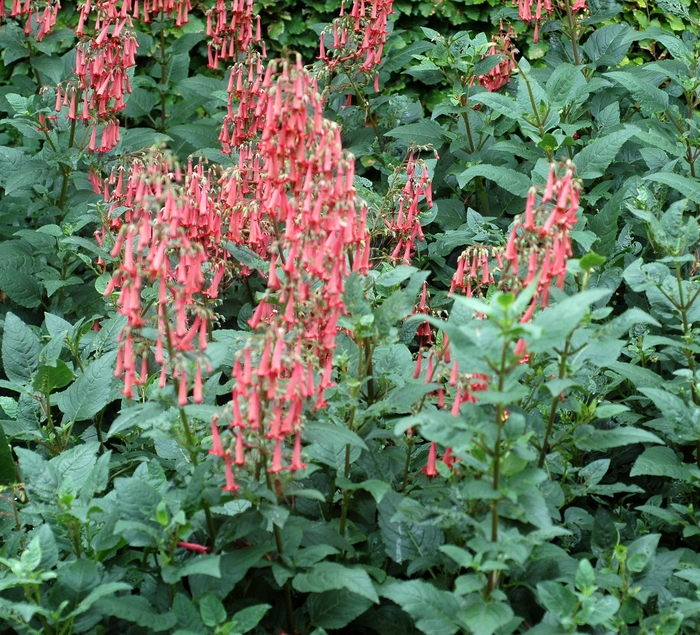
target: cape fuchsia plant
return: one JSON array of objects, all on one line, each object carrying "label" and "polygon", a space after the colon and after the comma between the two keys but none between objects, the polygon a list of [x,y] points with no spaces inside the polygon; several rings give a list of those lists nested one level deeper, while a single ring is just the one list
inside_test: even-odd
[{"label": "cape fuchsia plant", "polygon": [[561,633],[697,635],[698,515],[694,495],[700,463],[697,276],[698,20],[695,9],[669,3],[636,14],[599,3],[520,4],[528,23],[511,30],[501,5],[404,2],[307,3],[281,2],[88,2],[78,5],[5,1],[0,39],[0,587],[0,631],[49,635],[114,633],[348,635],[557,635]]}]

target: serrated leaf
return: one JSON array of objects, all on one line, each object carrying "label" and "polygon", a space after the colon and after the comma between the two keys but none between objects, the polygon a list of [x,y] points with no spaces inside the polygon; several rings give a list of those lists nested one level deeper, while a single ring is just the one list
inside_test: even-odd
[{"label": "serrated leaf", "polygon": [[214,627],[224,622],[227,616],[226,611],[221,601],[216,597],[210,594],[207,594],[199,600],[200,615],[203,623],[209,627]]},{"label": "serrated leaf", "polygon": [[531,181],[527,176],[512,169],[500,166],[490,165],[483,164],[471,167],[460,174],[457,178],[460,188],[464,188],[474,177],[482,177],[492,181],[512,194],[525,198],[531,186]]},{"label": "serrated leaf", "polygon": [[668,109],[669,103],[669,94],[633,73],[625,71],[614,71],[605,73],[605,76],[613,79],[630,91],[631,95],[638,104],[643,115],[648,116],[659,113],[663,113]]},{"label": "serrated leaf", "polygon": [[231,241],[227,241],[226,246],[227,251],[239,262],[244,265],[253,269],[256,269],[264,273],[268,273],[269,269],[270,263],[262,258],[257,253],[242,245],[237,245]]},{"label": "serrated leaf", "polygon": [[5,318],[2,341],[2,360],[5,373],[10,381],[19,384],[29,383],[38,366],[41,345],[38,338],[28,326],[12,313],[8,313]]},{"label": "serrated leaf", "polygon": [[606,66],[614,66],[620,63],[624,58],[632,42],[628,38],[631,29],[627,24],[621,23],[606,25],[594,31],[582,47],[584,51],[595,67]]},{"label": "serrated leaf", "polygon": [[2,268],[0,271],[0,289],[14,302],[25,308],[35,308],[41,305],[43,292],[41,284],[36,277],[22,271],[12,270]]},{"label": "serrated leaf", "polygon": [[339,589],[311,595],[308,599],[306,605],[311,623],[316,626],[328,629],[338,629],[343,628],[366,611],[373,603],[368,599],[350,592],[345,589]]},{"label": "serrated leaf", "polygon": [[238,612],[234,615],[232,620],[234,633],[246,633],[254,629],[266,614],[272,607],[268,604],[258,604],[246,608]]},{"label": "serrated leaf", "polygon": [[67,386],[74,378],[73,373],[66,363],[59,359],[55,361],[55,366],[50,366],[46,365],[39,367],[32,384],[35,390],[44,394],[49,394],[55,390]]},{"label": "serrated leaf", "polygon": [[636,128],[629,127],[623,130],[618,131],[597,139],[589,144],[574,157],[574,162],[576,166],[576,176],[583,179],[590,179],[604,176],[605,172],[627,140],[637,132]]},{"label": "serrated leaf", "polygon": [[445,134],[442,128],[437,122],[428,119],[424,119],[418,122],[399,126],[386,133],[385,136],[391,137],[416,145],[432,145],[435,147],[439,147],[445,138]]},{"label": "serrated leaf", "polygon": [[693,202],[700,204],[700,189],[696,180],[692,179],[668,172],[659,172],[644,177],[644,180],[648,180],[666,185],[674,189]]},{"label": "serrated leaf", "polygon": [[484,104],[498,114],[513,120],[520,120],[525,112],[516,101],[509,96],[493,92],[484,92],[470,97],[471,102]]},{"label": "serrated leaf", "polygon": [[17,480],[15,465],[10,446],[5,434],[3,427],[0,424],[0,487],[14,484]]},{"label": "serrated leaf", "polygon": [[493,635],[498,629],[506,624],[513,618],[514,614],[511,608],[506,603],[493,601],[487,602],[478,594],[474,594],[469,600],[468,606],[464,612],[464,620],[471,630],[474,635]]},{"label": "serrated leaf", "polygon": [[379,589],[379,594],[391,600],[397,604],[413,618],[417,628],[427,635],[452,635],[460,629],[456,623],[460,609],[460,604],[456,597],[449,592],[438,589],[431,584],[420,580],[404,581],[389,579]]},{"label": "serrated leaf", "polygon": [[152,605],[143,595],[130,595],[128,596],[102,598],[95,603],[95,607],[99,613],[119,618],[136,624],[151,631],[156,632],[166,631],[173,627],[178,620],[173,612],[163,613],[158,613]]},{"label": "serrated leaf", "polygon": [[297,574],[292,581],[292,585],[295,590],[305,593],[317,593],[344,588],[378,604],[379,600],[370,578],[365,569],[347,567],[338,563],[326,562],[317,563],[309,572]]},{"label": "serrated leaf", "polygon": [[68,421],[86,420],[92,417],[109,403],[112,384],[114,380],[114,366],[116,358],[116,352],[110,352],[91,363],[70,387],[56,395],[56,403]]},{"label": "serrated leaf", "polygon": [[688,468],[680,460],[672,449],[667,447],[653,447],[645,450],[636,460],[630,471],[630,476],[638,476],[642,475],[651,476],[663,476],[680,480],[687,480],[689,476]]},{"label": "serrated leaf", "polygon": [[594,429],[588,436],[581,435],[576,437],[575,443],[578,448],[588,451],[600,451],[637,443],[650,443],[663,444],[663,441],[657,436],[648,431],[631,427],[620,427],[609,430]]}]

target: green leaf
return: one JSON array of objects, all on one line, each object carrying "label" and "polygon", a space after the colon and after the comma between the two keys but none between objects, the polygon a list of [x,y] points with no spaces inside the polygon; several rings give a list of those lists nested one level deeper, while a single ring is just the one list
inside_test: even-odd
[{"label": "green leaf", "polygon": [[337,563],[327,562],[321,562],[307,572],[298,574],[293,578],[292,585],[295,590],[305,593],[317,593],[344,588],[378,604],[379,600],[370,578],[365,569],[347,567]]},{"label": "green leaf", "polygon": [[629,189],[628,185],[625,184],[615,192],[615,193],[605,204],[596,215],[591,218],[589,224],[590,228],[598,237],[596,243],[594,243],[596,251],[602,256],[607,257],[613,253],[618,235],[618,218],[622,209],[622,203]]},{"label": "green leaf", "polygon": [[603,623],[610,619],[616,614],[620,607],[620,602],[615,596],[606,595],[606,596],[592,600],[594,602],[592,611],[588,616],[586,623],[590,625],[595,626]]},{"label": "green leaf", "polygon": [[605,76],[613,79],[629,90],[635,101],[639,104],[642,114],[648,117],[654,114],[663,113],[668,109],[669,103],[669,95],[665,92],[632,72],[623,71],[605,72]]},{"label": "green leaf", "polygon": [[97,441],[80,444],[64,452],[50,461],[51,466],[55,468],[56,472],[60,475],[62,479],[71,479],[76,490],[80,490],[88,478],[97,461],[97,453],[100,447]]},{"label": "green leaf", "polygon": [[17,480],[15,465],[10,446],[5,434],[4,430],[0,424],[0,487],[14,484]]},{"label": "green leaf", "polygon": [[334,424],[329,421],[310,421],[304,429],[304,438],[309,441],[319,443],[323,445],[340,446],[344,446],[348,445],[367,450],[367,445],[358,435],[344,426]]},{"label": "green leaf", "polygon": [[575,594],[567,588],[561,584],[553,581],[545,581],[537,584],[537,599],[548,611],[561,620],[571,618],[577,606],[577,598]]},{"label": "green leaf", "polygon": [[[400,564],[406,561],[435,554],[444,539],[441,531],[432,525],[422,525],[404,520],[395,520],[399,507],[405,499],[402,495],[390,490],[384,496],[378,507],[379,515],[378,522],[385,548],[385,552],[391,559]],[[416,501],[416,505],[420,506]]]},{"label": "green leaf", "polygon": [[210,594],[208,594],[201,598],[199,602],[200,614],[202,621],[206,626],[213,627],[224,622],[227,616],[226,611],[221,601],[216,597]]},{"label": "green leaf", "polygon": [[454,595],[446,591],[440,590],[431,584],[421,580],[401,581],[388,577],[386,582],[379,589],[379,594],[391,600],[397,604],[413,618],[417,628],[427,635],[452,635],[459,630],[457,621],[460,610],[460,603]]},{"label": "green leaf", "polygon": [[240,263],[252,269],[256,269],[264,273],[269,273],[269,262],[261,258],[259,255],[243,245],[237,245],[230,241],[226,241],[226,250]]},{"label": "green leaf", "polygon": [[557,112],[569,103],[569,96],[575,83],[579,82],[583,79],[581,71],[578,67],[568,63],[563,63],[558,65],[552,73],[546,84],[546,90],[552,110]]},{"label": "green leaf", "polygon": [[306,605],[312,625],[327,629],[339,629],[343,628],[366,611],[372,605],[372,601],[368,599],[343,589],[339,589],[311,595],[307,600]]},{"label": "green leaf", "polygon": [[116,358],[116,351],[104,355],[90,364],[71,386],[61,393],[56,395],[56,403],[68,421],[86,420],[92,417],[108,404],[110,400],[112,384],[114,380],[114,366]]},{"label": "green leaf", "polygon": [[519,121],[525,113],[525,112],[515,100],[503,94],[492,92],[484,92],[470,97],[471,102],[484,104],[498,114],[513,120]]},{"label": "green leaf", "polygon": [[66,363],[57,358],[55,366],[50,366],[46,365],[39,368],[32,384],[36,391],[46,395],[51,393],[55,390],[67,386],[74,378],[73,373]]},{"label": "green leaf", "polygon": [[606,25],[594,31],[582,47],[584,51],[595,67],[606,66],[615,66],[623,60],[632,42],[628,38],[631,29],[629,25],[622,23]]},{"label": "green leaf", "polygon": [[474,177],[484,177],[494,182],[498,185],[512,194],[525,198],[528,194],[531,184],[530,179],[525,175],[510,168],[499,166],[483,164],[474,166],[469,168],[460,174],[457,178],[460,188],[464,188]]},{"label": "green leaf", "polygon": [[576,435],[575,440],[576,447],[588,451],[600,451],[637,443],[650,443],[663,444],[663,441],[657,436],[645,430],[631,427],[620,427],[609,430],[604,430],[596,429],[591,427],[591,430],[586,429],[584,434]]},{"label": "green leaf", "polygon": [[191,558],[183,565],[164,565],[161,571],[163,581],[169,584],[174,584],[184,577],[192,575],[203,575],[215,578],[221,578],[221,572],[220,567],[221,555],[209,554],[207,555],[201,555]]},{"label": "green leaf", "polygon": [[10,299],[25,308],[35,308],[41,305],[43,293],[41,284],[36,277],[25,272],[21,271],[2,268],[0,271],[0,290],[4,291]]},{"label": "green leaf", "polygon": [[553,306],[547,308],[538,313],[532,324],[542,328],[542,336],[527,347],[533,352],[542,352],[561,345],[568,336],[581,322],[589,311],[590,305],[607,296],[608,292],[604,289],[590,289],[576,294],[567,298]]},{"label": "green leaf", "polygon": [[111,595],[120,591],[126,591],[132,588],[129,584],[122,582],[110,582],[106,583],[102,583],[96,588],[92,589],[88,595],[81,601],[71,613],[69,617],[77,616],[89,610],[93,604],[102,598]]},{"label": "green leaf", "polygon": [[246,608],[236,613],[231,622],[233,626],[233,631],[237,633],[246,633],[254,629],[270,609],[272,605],[266,604],[258,604]]},{"label": "green leaf", "polygon": [[29,383],[38,366],[41,345],[37,336],[17,316],[10,312],[6,316],[3,330],[2,347],[2,360],[5,373],[10,381],[19,384]]},{"label": "green leaf", "polygon": [[623,130],[618,131],[597,139],[589,144],[574,157],[574,162],[576,166],[576,174],[579,178],[588,179],[602,177],[626,141],[637,132],[636,128],[629,126]]},{"label": "green leaf", "polygon": [[700,204],[700,190],[696,179],[692,179],[668,172],[659,172],[645,176],[643,180],[648,180],[666,185],[674,189],[693,202]]},{"label": "green leaf", "polygon": [[126,596],[102,598],[94,605],[99,613],[132,622],[144,628],[154,632],[160,632],[169,630],[175,625],[177,618],[173,612],[158,613],[148,599],[141,595],[130,595]]},{"label": "green leaf", "polygon": [[464,613],[464,620],[471,630],[474,635],[493,635],[498,629],[506,624],[513,618],[514,614],[511,608],[506,603],[493,601],[487,602],[478,594],[473,594],[468,600],[468,605]]},{"label": "green leaf", "polygon": [[575,578],[575,584],[577,589],[586,594],[596,589],[596,578],[595,571],[589,560],[584,558],[579,563]]},{"label": "green leaf", "polygon": [[150,400],[149,402],[128,406],[120,412],[119,415],[112,423],[106,436],[110,437],[122,433],[130,431],[134,426],[147,427],[149,422],[162,415],[164,411],[161,404]]},{"label": "green leaf", "polygon": [[688,466],[684,465],[673,450],[667,447],[653,447],[645,450],[636,460],[630,471],[630,476],[638,476],[642,475],[667,477],[682,480],[688,480],[689,476]]},{"label": "green leaf", "polygon": [[438,148],[445,139],[445,134],[442,128],[437,122],[427,119],[422,119],[421,121],[414,123],[399,126],[386,133],[385,136],[392,137],[406,142],[413,145],[432,145]]},{"label": "green leaf", "polygon": [[376,280],[376,284],[386,287],[392,287],[401,283],[419,270],[418,268],[404,265],[400,265],[392,269],[381,274]]}]

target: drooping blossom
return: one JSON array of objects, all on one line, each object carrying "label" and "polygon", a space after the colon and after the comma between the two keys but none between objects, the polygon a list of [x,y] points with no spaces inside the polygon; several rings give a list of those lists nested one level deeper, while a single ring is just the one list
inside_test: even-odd
[{"label": "drooping blossom", "polygon": [[495,284],[494,271],[503,271],[502,246],[492,246],[472,245],[465,249],[458,258],[456,271],[453,275],[450,290],[450,295],[458,290],[468,297],[474,296],[483,297],[488,287]]},{"label": "drooping blossom", "polygon": [[[94,2],[87,1],[79,7],[80,15],[76,33],[80,39],[76,47],[75,79],[66,81],[56,88],[56,112],[68,107],[67,117],[71,120],[84,122],[87,126],[86,138],[88,150],[103,152],[111,150],[119,141],[119,123],[115,115],[125,107],[125,97],[131,90],[128,70],[135,65],[135,58],[138,44],[129,14],[130,3],[125,0],[118,9],[116,2],[109,0]],[[89,35],[84,31],[90,15],[94,15],[94,24]]]},{"label": "drooping blossom", "polygon": [[[352,269],[367,271],[369,247],[364,207],[357,208],[353,183],[354,159],[343,151],[338,126],[322,117],[323,102],[312,77],[304,70],[298,57],[296,63],[272,62],[262,78],[256,104],[260,137],[251,138],[239,167],[225,174],[230,182],[222,184],[230,218],[229,238],[235,243],[268,254],[267,291],[249,322],[254,331],[247,345],[236,354],[233,371],[235,381],[227,416],[231,431],[228,445],[218,438],[218,426],[213,426],[213,453],[222,456],[229,471],[232,465],[243,468],[263,459],[269,472],[301,469],[301,432],[306,408],[324,407],[324,391],[332,384],[333,358],[338,319],[344,313],[343,297],[344,279]],[[227,488],[232,491],[236,482],[227,481]]]},{"label": "drooping blossom", "polygon": [[575,178],[575,165],[569,160],[551,165],[545,189],[534,187],[529,190],[525,213],[516,218],[503,255],[506,281],[509,290],[516,293],[531,283],[539,276],[536,292],[529,307],[521,321],[525,322],[530,319],[538,303],[544,307],[548,306],[549,293],[553,281],[561,289],[564,285],[568,258],[573,254],[569,232],[576,226],[581,188],[581,181]]},{"label": "drooping blossom", "polygon": [[[513,0],[513,3],[518,5],[519,18],[523,21],[535,25],[533,41],[536,43],[538,40],[539,27],[544,18],[548,17],[558,8],[562,14],[566,11],[563,1],[557,4],[556,0]],[[586,0],[573,0],[570,4],[570,9],[573,14],[587,10]]]},{"label": "drooping blossom", "polygon": [[340,16],[332,23],[333,43],[327,48],[325,42],[326,32],[321,33],[319,58],[324,62],[326,72],[330,75],[340,69],[349,76],[354,76],[359,73],[371,78],[373,74],[375,92],[379,91],[378,82],[379,78],[377,69],[381,62],[383,50],[388,32],[388,19],[392,12],[393,0],[354,0],[350,12],[346,14],[344,4],[341,7]]},{"label": "drooping blossom", "polygon": [[[394,248],[389,257],[390,261],[410,265],[415,254],[416,242],[424,240],[418,206],[420,201],[425,199],[428,207],[432,207],[432,184],[427,166],[424,161],[417,157],[411,152],[407,161],[404,173],[406,181],[395,197],[395,207],[392,212],[382,215],[382,220],[389,231]],[[398,175],[395,175],[395,183]]]},{"label": "drooping blossom", "polygon": [[216,0],[215,6],[207,11],[207,35],[210,39],[208,46],[208,68],[218,69],[220,60],[238,62],[240,56],[247,57],[252,51],[253,45],[260,44],[263,51],[261,56],[265,58],[264,45],[261,35],[261,29],[260,16],[253,13],[253,0]]},{"label": "drooping blossom", "polygon": [[488,55],[500,55],[501,59],[499,63],[487,73],[478,77],[479,84],[490,92],[494,92],[498,90],[510,81],[510,76],[512,72],[516,67],[513,57],[515,47],[511,39],[515,36],[515,32],[510,24],[505,32],[501,21],[499,34],[494,36]]},{"label": "drooping blossom", "polygon": [[[13,0],[9,13],[10,18],[16,18],[24,22],[24,33],[28,36],[36,29],[36,41],[40,42],[44,36],[51,32],[57,21],[58,12],[61,7],[60,0],[43,0],[39,2],[36,0]],[[0,25],[5,17],[5,4],[4,1],[0,3]]]},{"label": "drooping blossom", "polygon": [[[221,220],[210,192],[212,177],[202,164],[189,164],[185,175],[169,155],[153,150],[132,159],[129,168],[115,170],[104,185],[104,197],[110,206],[104,232],[115,235],[111,256],[118,259],[118,266],[105,291],[105,295],[116,294],[117,311],[127,318],[127,324],[119,336],[119,346],[115,375],[124,378],[123,394],[133,398],[133,388],[146,382],[149,375],[149,352],[154,347],[154,361],[160,368],[160,386],[164,388],[170,374],[178,392],[178,401],[181,406],[188,402],[190,384],[195,402],[202,402],[202,366],[208,363],[202,354],[207,346],[208,327],[212,316],[205,299],[216,298],[224,271],[226,254],[221,248],[222,238]],[[145,305],[141,293],[148,288],[155,301]],[[98,242],[103,243],[105,238],[98,234]]]}]

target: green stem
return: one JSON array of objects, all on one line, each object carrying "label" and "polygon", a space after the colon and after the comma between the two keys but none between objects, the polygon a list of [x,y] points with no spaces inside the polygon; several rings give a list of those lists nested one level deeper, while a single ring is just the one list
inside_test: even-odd
[{"label": "green stem", "polygon": [[[544,466],[547,454],[549,450],[549,439],[551,435],[556,414],[557,407],[559,402],[559,397],[558,395],[553,398],[551,403],[547,427],[544,438],[541,445],[538,466],[541,470]],[[566,374],[568,356],[572,352],[569,350],[572,333],[567,337],[564,348],[561,354],[559,366],[558,379],[563,379]]]},{"label": "green stem", "polygon": [[[290,580],[288,578],[284,584],[285,607],[289,631],[292,635],[295,633],[295,624]],[[273,523],[273,531],[275,539],[278,556],[281,559],[283,555],[283,543],[281,533],[279,527]],[[270,478],[270,474],[263,464],[266,479],[266,483],[270,491],[274,492]],[[265,462],[264,456],[262,461]],[[277,498],[276,493],[274,498]]]},{"label": "green stem", "polygon": [[577,40],[578,36],[574,18],[571,6],[570,0],[565,0],[565,4],[569,31],[569,36],[571,40],[574,59],[574,62],[576,66],[580,65],[580,59]]},{"label": "green stem", "polygon": [[160,132],[165,132],[166,128],[166,93],[167,95],[166,86],[166,82],[167,60],[165,50],[165,31],[161,24],[160,35],[160,55],[161,77],[161,85],[160,89],[161,101],[161,121]]},{"label": "green stem", "polygon": [[[493,450],[493,462],[492,487],[494,491],[498,492],[500,484],[500,471],[501,449],[502,430],[505,419],[505,410],[502,404],[499,403],[496,408],[496,414],[497,436],[495,446]],[[498,390],[501,394],[504,388],[506,376],[509,371],[507,363],[507,356],[511,340],[507,339],[504,343],[501,357],[500,366],[498,369]],[[491,543],[497,543],[499,536],[499,525],[498,498],[495,498],[491,503]],[[494,570],[489,575],[487,592],[490,597],[497,587],[500,571]]]},{"label": "green stem", "polygon": [[[185,439],[186,449],[195,468],[199,465],[196,444],[184,407],[179,406],[179,417],[181,421]],[[172,338],[167,307],[163,305],[163,321],[165,329],[166,339],[166,347],[170,364],[175,358],[175,351],[172,344]],[[209,505],[203,498],[201,502],[205,514],[211,546],[214,546],[216,538],[216,531]],[[180,391],[180,379],[172,377],[173,385],[176,396]]]},{"label": "green stem", "polygon": [[404,468],[404,474],[403,478],[402,483],[401,493],[404,493],[406,489],[408,480],[412,450],[415,444],[415,439],[412,435],[407,442],[407,450],[405,463]]}]

